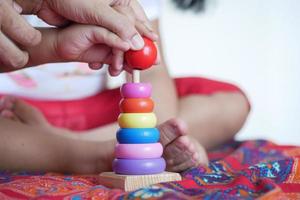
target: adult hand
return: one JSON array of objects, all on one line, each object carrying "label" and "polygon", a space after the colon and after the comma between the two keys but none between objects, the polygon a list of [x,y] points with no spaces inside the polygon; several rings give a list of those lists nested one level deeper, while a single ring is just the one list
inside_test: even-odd
[{"label": "adult hand", "polygon": [[17,69],[24,66],[28,61],[29,57],[28,53],[20,48],[19,46],[28,47],[36,45],[41,41],[41,33],[26,22],[20,14],[22,9],[17,3],[11,0],[1,0],[0,3],[0,72]]},{"label": "adult hand", "polygon": [[[139,50],[144,46],[144,42],[141,36],[135,27],[127,17],[118,12],[111,7],[120,1],[113,0],[68,0],[35,0],[35,5],[32,4],[32,0],[15,0],[21,4],[22,8],[26,8],[23,13],[31,13],[35,14],[46,22],[51,25],[58,26],[63,26],[70,22],[75,22],[83,24],[96,25],[103,27],[115,33],[122,39],[130,44],[131,49],[135,50]],[[31,7],[27,6],[31,3]]]},{"label": "adult hand", "polygon": [[[157,35],[152,31],[149,20],[147,18],[143,10],[136,0],[87,0],[89,1],[75,0],[70,1],[68,0],[17,0],[22,6],[25,9],[23,13],[33,13],[37,15],[49,24],[57,26],[62,26],[68,24],[66,23],[75,22],[85,24],[92,24],[104,27],[110,31],[117,34],[118,36],[129,44],[131,49],[138,50],[144,46],[144,42],[140,35],[143,35],[153,40],[157,40]],[[123,60],[123,52],[114,48],[112,52],[113,58],[109,69],[110,75],[117,75],[124,69]],[[102,63],[95,62],[97,63],[90,63],[91,68],[97,69],[103,67]]]}]

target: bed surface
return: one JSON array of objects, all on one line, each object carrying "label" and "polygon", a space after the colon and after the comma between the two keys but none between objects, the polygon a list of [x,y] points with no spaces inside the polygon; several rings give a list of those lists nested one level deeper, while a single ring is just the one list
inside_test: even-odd
[{"label": "bed surface", "polygon": [[42,173],[30,174],[25,172],[11,173],[4,171],[0,172],[0,199],[70,199],[74,200],[87,199],[148,199],[213,199],[252,199],[256,198],[265,199],[300,199],[300,168],[299,164],[300,152],[300,147],[288,146],[280,146],[270,142],[262,140],[256,140],[254,141],[232,142],[213,152],[209,155],[211,161],[209,167],[200,167],[194,168],[182,173],[183,181],[155,185],[128,193],[122,191],[117,189],[110,189],[103,186],[97,182],[97,175],[85,176],[78,176],[49,173]]}]

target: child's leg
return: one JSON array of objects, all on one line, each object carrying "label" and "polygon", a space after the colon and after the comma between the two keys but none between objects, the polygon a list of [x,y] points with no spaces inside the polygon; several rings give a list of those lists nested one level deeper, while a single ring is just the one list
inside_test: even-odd
[{"label": "child's leg", "polygon": [[233,138],[243,125],[249,112],[249,104],[244,94],[236,87],[230,84],[210,80],[202,78],[181,78],[175,80],[179,98],[178,117],[184,120],[187,124],[189,128],[189,135],[201,143],[205,148],[210,149],[215,147]]},{"label": "child's leg", "polygon": [[7,169],[16,171],[20,170],[39,171],[37,170],[47,171],[81,173],[95,173],[99,171],[109,170],[113,151],[113,141],[109,142],[90,142],[71,139],[54,134],[48,134],[49,130],[41,127],[31,126],[17,122],[1,118],[0,119],[0,159],[0,169]]},{"label": "child's leg", "polygon": [[247,104],[245,98],[242,94],[234,93],[219,93],[211,96],[194,95],[183,97],[179,100],[179,117],[185,121],[189,127],[189,135],[191,136],[201,143],[206,149],[211,149],[233,138],[235,134],[239,131],[247,117],[248,113]]}]

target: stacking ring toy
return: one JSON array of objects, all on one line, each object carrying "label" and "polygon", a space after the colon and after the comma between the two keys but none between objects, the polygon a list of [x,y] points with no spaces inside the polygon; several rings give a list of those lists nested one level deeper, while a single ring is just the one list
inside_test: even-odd
[{"label": "stacking ring toy", "polygon": [[155,114],[153,113],[123,113],[119,115],[118,120],[119,126],[122,128],[154,128],[156,125],[157,120]]},{"label": "stacking ring toy", "polygon": [[151,143],[155,143],[159,141],[160,134],[157,128],[122,128],[118,130],[116,135],[117,139],[120,144],[140,144]]},{"label": "stacking ring toy", "polygon": [[153,112],[154,105],[153,101],[149,98],[127,98],[121,100],[119,106],[120,104],[120,109],[122,113],[148,113]]},{"label": "stacking ring toy", "polygon": [[120,90],[121,90],[121,94],[123,98],[150,98],[151,96],[152,87],[150,83],[127,83],[123,84]]},{"label": "stacking ring toy", "polygon": [[141,159],[158,158],[162,156],[163,152],[163,148],[161,144],[159,143],[150,143],[146,144],[117,144],[115,148],[115,158],[132,159]]},{"label": "stacking ring toy", "polygon": [[155,174],[163,172],[165,170],[166,166],[165,160],[162,158],[157,158],[153,159],[114,159],[113,164],[113,171],[118,174],[133,175]]}]

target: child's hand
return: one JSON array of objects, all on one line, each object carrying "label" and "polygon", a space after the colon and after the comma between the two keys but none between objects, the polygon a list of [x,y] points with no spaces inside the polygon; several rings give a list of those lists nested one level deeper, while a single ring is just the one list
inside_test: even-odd
[{"label": "child's hand", "polygon": [[55,47],[58,56],[60,60],[69,61],[75,61],[91,63],[96,63],[109,64],[113,63],[115,59],[119,59],[112,53],[117,50],[122,51],[126,51],[131,47],[115,34],[109,31],[104,28],[92,25],[85,25],[75,24],[63,29],[58,32],[57,41]]}]

